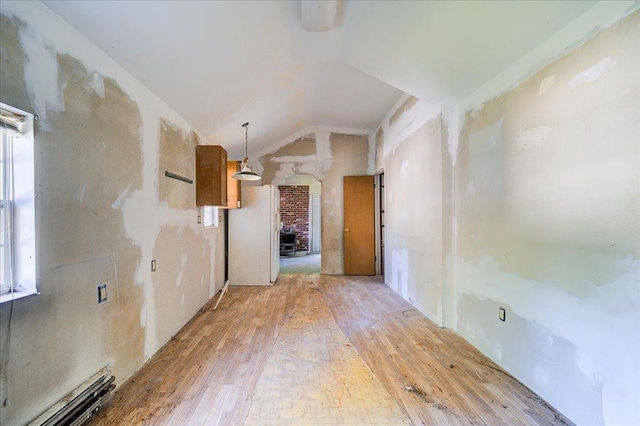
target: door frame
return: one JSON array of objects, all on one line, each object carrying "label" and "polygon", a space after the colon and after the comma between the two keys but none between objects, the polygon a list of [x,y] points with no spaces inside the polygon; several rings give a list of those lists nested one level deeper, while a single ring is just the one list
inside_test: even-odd
[{"label": "door frame", "polygon": [[384,169],[381,169],[376,172],[374,177],[375,199],[375,212],[374,216],[375,224],[375,259],[376,275],[384,275],[385,254],[384,251],[384,221],[383,217],[384,211]]}]

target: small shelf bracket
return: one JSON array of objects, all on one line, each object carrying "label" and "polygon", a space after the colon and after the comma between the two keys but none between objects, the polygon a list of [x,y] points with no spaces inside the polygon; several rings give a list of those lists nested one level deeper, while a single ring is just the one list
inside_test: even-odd
[{"label": "small shelf bracket", "polygon": [[173,173],[165,170],[165,176],[171,178],[185,182],[191,184],[193,184],[193,180],[179,175]]}]

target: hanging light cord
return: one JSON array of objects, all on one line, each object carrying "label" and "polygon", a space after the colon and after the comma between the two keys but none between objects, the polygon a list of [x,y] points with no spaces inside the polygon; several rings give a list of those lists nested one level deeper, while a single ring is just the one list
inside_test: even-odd
[{"label": "hanging light cord", "polygon": [[245,128],[245,157],[243,161],[243,163],[247,164],[248,162],[248,128],[249,122],[247,122],[241,125]]}]

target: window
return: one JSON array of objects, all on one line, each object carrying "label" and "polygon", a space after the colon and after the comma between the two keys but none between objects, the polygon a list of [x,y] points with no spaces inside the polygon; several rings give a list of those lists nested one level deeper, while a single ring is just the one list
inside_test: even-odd
[{"label": "window", "polygon": [[203,224],[205,228],[212,227],[218,227],[219,222],[218,211],[218,207],[212,206],[203,206],[202,208]]},{"label": "window", "polygon": [[0,149],[0,303],[16,299],[36,293],[35,219],[34,168],[34,158],[33,115],[4,104],[0,104],[0,130],[1,134]]}]

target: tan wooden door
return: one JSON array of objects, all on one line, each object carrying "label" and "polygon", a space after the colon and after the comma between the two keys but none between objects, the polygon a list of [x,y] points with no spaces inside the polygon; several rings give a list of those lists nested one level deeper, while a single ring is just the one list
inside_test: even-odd
[{"label": "tan wooden door", "polygon": [[375,218],[374,176],[345,176],[343,181],[344,187],[344,274],[349,275],[375,275]]}]

